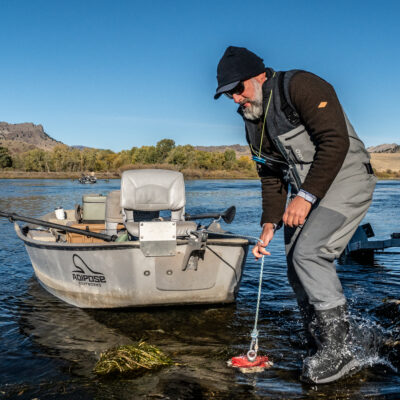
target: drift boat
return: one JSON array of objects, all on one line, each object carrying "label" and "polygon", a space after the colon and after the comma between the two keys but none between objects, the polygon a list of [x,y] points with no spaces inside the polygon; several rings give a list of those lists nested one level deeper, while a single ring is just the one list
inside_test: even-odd
[{"label": "drift boat", "polygon": [[[216,218],[221,217],[228,223],[232,222],[235,212],[234,206],[222,213],[193,215],[185,214],[185,191],[183,175],[175,171],[147,169],[126,171],[122,174],[120,191],[114,191],[105,196],[91,196],[93,201],[73,210],[66,210],[59,220],[60,209],[45,215],[39,220],[1,212],[0,215],[10,219],[31,222],[24,227],[14,224],[17,235],[24,243],[30,258],[37,279],[48,292],[71,305],[84,308],[106,308],[234,302],[238,291],[249,244],[248,240],[232,234],[227,236]],[[208,226],[203,226],[194,220],[214,218]]]},{"label": "drift boat", "polygon": [[78,180],[79,183],[84,184],[93,184],[97,182],[97,178],[93,175],[86,175],[82,174],[82,175]]}]

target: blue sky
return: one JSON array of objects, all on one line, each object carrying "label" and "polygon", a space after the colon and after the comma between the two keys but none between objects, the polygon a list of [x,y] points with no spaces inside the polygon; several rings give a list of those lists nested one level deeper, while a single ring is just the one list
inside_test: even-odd
[{"label": "blue sky", "polygon": [[399,113],[400,25],[398,21],[400,1],[301,1],[173,1],[34,0],[0,0],[0,23],[1,73],[0,120],[11,123],[30,122],[41,124],[49,135],[69,145],[77,144],[120,151],[134,146],[151,145],[164,138],[172,138],[179,144],[206,145],[245,144],[243,123],[235,111],[237,107],[226,98],[214,101],[217,63],[228,45],[245,46],[262,57],[267,65],[279,70],[298,68],[312,71],[332,83],[348,115],[359,135],[368,146],[384,143],[400,142]]}]

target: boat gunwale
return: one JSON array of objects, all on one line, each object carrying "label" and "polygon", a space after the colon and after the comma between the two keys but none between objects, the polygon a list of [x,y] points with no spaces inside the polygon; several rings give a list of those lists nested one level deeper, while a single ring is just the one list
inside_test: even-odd
[{"label": "boat gunwale", "polygon": [[[82,251],[95,250],[118,250],[131,248],[136,249],[140,249],[140,241],[118,242],[90,243],[71,243],[49,242],[42,241],[29,238],[23,233],[20,226],[14,221],[14,228],[18,237],[28,246],[38,248],[42,248],[62,250],[78,250]],[[232,238],[207,238],[207,245],[214,245],[236,247],[247,247],[251,243],[246,239],[239,236],[237,237],[233,236]],[[177,245],[184,245],[188,244],[189,240],[177,239]]]}]

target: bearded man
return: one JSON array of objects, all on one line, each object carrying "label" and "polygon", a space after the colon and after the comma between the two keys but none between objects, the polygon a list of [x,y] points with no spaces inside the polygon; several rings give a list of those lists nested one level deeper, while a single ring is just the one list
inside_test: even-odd
[{"label": "bearded man", "polygon": [[295,293],[306,331],[306,336],[310,349],[315,352],[304,360],[301,380],[312,383],[325,383],[334,381],[357,369],[359,364],[352,351],[346,300],[336,272],[335,263],[368,210],[376,182],[367,151],[348,120],[331,85],[316,75],[301,70],[275,71],[271,68],[266,68],[261,58],[245,48],[229,46],[218,64],[217,74],[218,86],[214,99],[223,94],[240,105],[238,111],[244,120],[247,140],[261,180],[262,190],[261,242],[251,250],[256,258],[271,254],[265,249],[273,238],[276,228],[284,224],[284,229],[289,281]]}]

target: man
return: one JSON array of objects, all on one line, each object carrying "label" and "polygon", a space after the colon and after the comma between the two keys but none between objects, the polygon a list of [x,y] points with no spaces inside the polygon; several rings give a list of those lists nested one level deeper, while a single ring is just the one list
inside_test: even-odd
[{"label": "man", "polygon": [[289,281],[295,293],[305,326],[308,343],[317,352],[304,360],[301,380],[313,383],[325,383],[334,381],[356,369],[359,365],[352,352],[345,298],[336,271],[334,260],[339,257],[364,216],[371,202],[376,180],[371,167],[368,154],[343,111],[332,86],[314,74],[297,70],[278,72],[264,66],[263,60],[247,49],[229,46],[218,64],[217,74],[218,86],[215,96],[216,100],[222,93],[234,100],[245,123],[246,137],[262,183],[262,243],[252,248],[255,258],[270,254],[265,248],[273,238],[275,230],[283,223],[287,258]]}]

